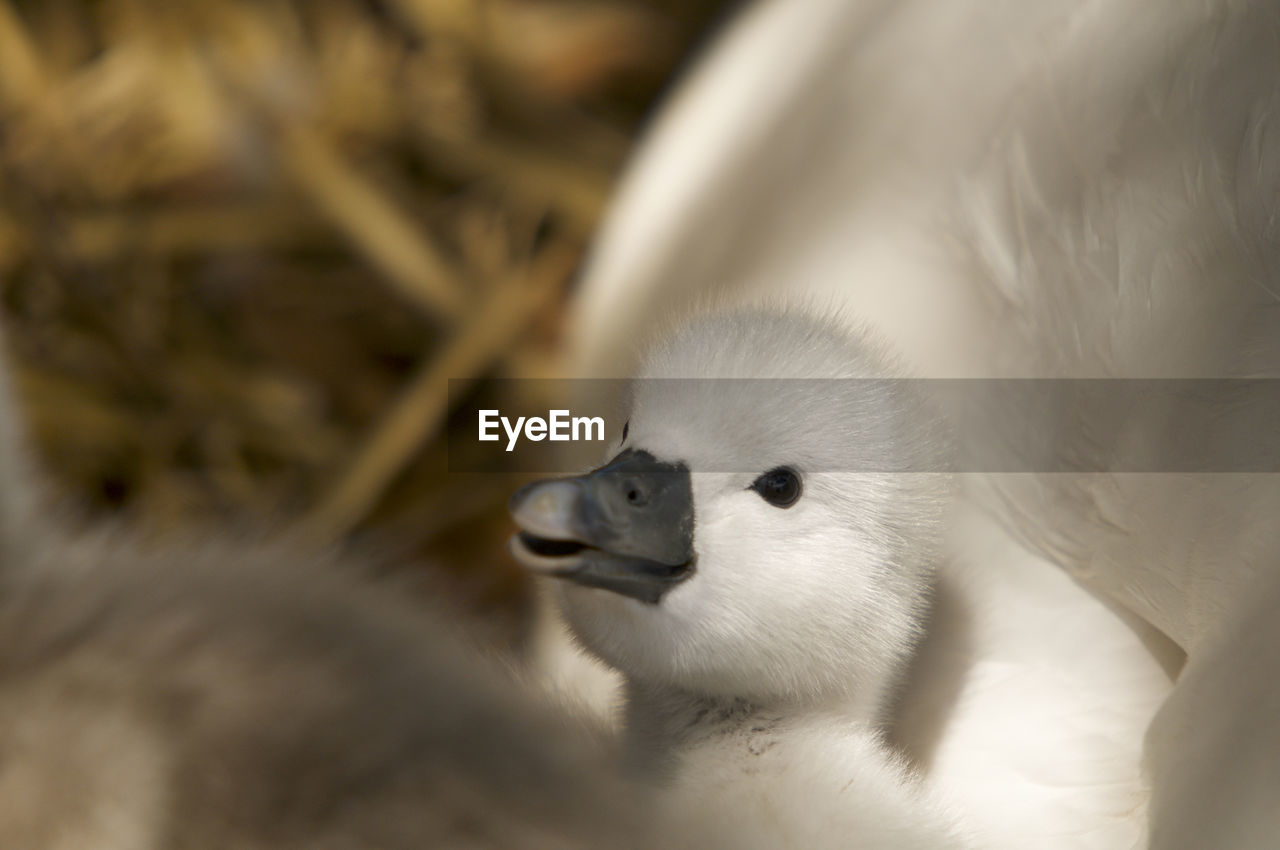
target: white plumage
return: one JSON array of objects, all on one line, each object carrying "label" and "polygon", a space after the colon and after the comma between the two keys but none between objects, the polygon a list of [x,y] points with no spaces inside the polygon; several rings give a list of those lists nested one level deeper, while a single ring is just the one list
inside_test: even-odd
[{"label": "white plumage", "polygon": [[[855,380],[890,373],[881,356],[839,324],[796,312],[765,310],[714,315],[681,328],[648,356],[631,391],[630,420],[619,458],[640,451],[662,463],[678,463],[691,480],[693,567],[656,602],[569,581],[557,588],[565,614],[580,642],[621,671],[626,681],[626,738],[636,767],[661,785],[680,846],[702,847],[709,836],[726,829],[750,847],[845,847],[854,836],[866,846],[920,848],[963,846],[953,815],[926,793],[882,741],[884,719],[927,614],[948,486],[945,444],[907,386]],[[526,535],[586,543],[630,558],[647,551],[637,524],[616,512],[591,478],[611,475],[611,466],[573,484],[588,495],[571,496],[564,481],[535,485],[515,498],[514,515],[527,534],[513,544],[518,557],[532,568],[575,577],[577,550],[565,560],[535,554],[551,549]],[[777,469],[793,470],[799,481],[792,501],[770,502],[759,482]],[[595,534],[567,516],[610,516],[608,533]],[[625,482],[643,506],[650,487],[638,476]],[[593,500],[585,511],[552,502],[561,498]]]},{"label": "white plumage", "polygon": [[[1271,2],[1207,2],[983,2],[776,0],[754,5],[673,99],[632,169],[586,276],[578,306],[576,375],[625,374],[635,344],[659,319],[688,312],[711,289],[730,304],[781,291],[826,297],[891,341],[915,373],[928,376],[1127,377],[1276,376],[1280,371],[1280,77],[1280,13]],[[950,578],[965,633],[938,633],[942,662],[923,661],[923,679],[905,706],[907,747],[923,752],[934,780],[954,788],[1005,846],[1052,846],[1126,846],[1139,841],[1143,810],[1138,761],[1144,731],[1180,662],[1167,637],[1191,657],[1153,731],[1148,756],[1155,785],[1151,846],[1259,847],[1277,827],[1259,786],[1276,791],[1257,755],[1277,734],[1265,714],[1278,695],[1261,684],[1280,653],[1260,600],[1280,599],[1280,481],[1267,474],[976,476],[965,484],[973,512]],[[1082,449],[1068,443],[1028,461],[1040,469]],[[1202,435],[1206,445],[1249,438],[1225,428]],[[1165,445],[1147,441],[1130,450],[1157,459]],[[1061,566],[1090,592],[1051,573]]]}]

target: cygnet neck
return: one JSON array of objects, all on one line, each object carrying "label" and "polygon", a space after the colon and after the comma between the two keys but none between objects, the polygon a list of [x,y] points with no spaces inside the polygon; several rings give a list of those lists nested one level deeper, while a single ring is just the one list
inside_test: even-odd
[{"label": "cygnet neck", "polygon": [[628,759],[633,770],[641,776],[660,781],[674,769],[679,753],[715,739],[741,734],[760,734],[804,716],[821,714],[845,719],[849,723],[876,727],[883,721],[875,708],[860,705],[861,701],[849,700],[847,695],[806,699],[781,697],[763,701],[743,697],[705,694],[665,685],[655,685],[628,679],[625,688],[625,722]]}]

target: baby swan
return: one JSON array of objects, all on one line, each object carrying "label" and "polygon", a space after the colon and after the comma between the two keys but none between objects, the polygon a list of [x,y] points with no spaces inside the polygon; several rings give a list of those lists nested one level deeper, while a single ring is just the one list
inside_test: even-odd
[{"label": "baby swan", "polygon": [[794,311],[759,309],[702,317],[679,329],[650,353],[629,392],[629,419],[616,454],[605,466],[579,478],[534,483],[512,497],[512,512],[522,531],[511,541],[514,554],[531,571],[560,578],[556,590],[565,618],[582,644],[622,673],[626,681],[626,736],[636,766],[667,790],[668,814],[689,846],[697,846],[699,831],[739,836],[747,847],[951,847],[964,845],[948,813],[923,790],[882,743],[879,723],[913,649],[926,611],[947,491],[944,444],[905,383],[872,379],[889,373],[882,355],[835,322]]}]

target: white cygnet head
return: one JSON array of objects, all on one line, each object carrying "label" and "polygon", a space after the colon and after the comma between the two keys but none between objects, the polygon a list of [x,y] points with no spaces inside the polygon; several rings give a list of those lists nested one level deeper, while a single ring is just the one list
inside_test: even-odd
[{"label": "white cygnet head", "polygon": [[566,618],[582,644],[639,684],[763,702],[853,699],[874,712],[913,644],[927,599],[946,490],[945,451],[934,419],[874,346],[833,321],[796,311],[762,309],[714,315],[688,322],[651,351],[630,390],[628,425],[610,463],[583,477],[535,483],[513,496],[512,511],[522,531],[511,543],[517,558],[530,569],[559,577],[558,590]]}]

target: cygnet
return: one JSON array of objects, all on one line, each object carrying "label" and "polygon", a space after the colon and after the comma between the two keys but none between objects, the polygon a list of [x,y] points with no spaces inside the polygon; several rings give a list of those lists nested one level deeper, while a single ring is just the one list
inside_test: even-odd
[{"label": "cygnet", "polygon": [[72,531],[36,507],[41,503],[17,433],[20,429],[0,376],[0,847],[28,850],[223,850],[479,850],[648,847],[646,793],[623,777],[610,737],[488,656],[440,610],[424,609],[360,576],[370,565],[361,558],[349,564],[287,543],[188,538],[171,545],[143,545],[121,528]]},{"label": "cygnet", "polygon": [[706,315],[676,331],[650,353],[631,388],[629,418],[612,459],[586,476],[534,483],[513,496],[512,511],[521,531],[511,542],[517,559],[535,573],[554,577],[563,612],[579,641],[626,677],[625,736],[633,766],[666,791],[666,819],[689,826],[680,837],[735,830],[748,847],[962,847],[966,841],[948,809],[927,792],[883,743],[881,722],[918,639],[929,602],[948,487],[946,440],[906,383],[862,380],[890,369],[882,352],[838,323],[797,309],[763,308]]}]

